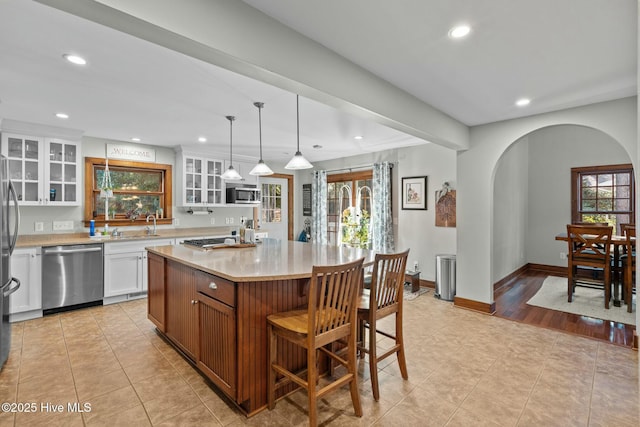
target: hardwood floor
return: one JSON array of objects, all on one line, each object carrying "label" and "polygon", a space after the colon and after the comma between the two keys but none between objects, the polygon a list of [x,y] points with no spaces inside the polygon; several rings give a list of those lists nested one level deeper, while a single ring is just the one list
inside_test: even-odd
[{"label": "hardwood floor", "polygon": [[527,305],[526,303],[540,288],[544,280],[549,274],[542,271],[528,270],[494,291],[494,298],[496,305],[496,316],[546,328],[559,330],[612,343],[618,345],[629,347],[633,345],[635,326],[609,321]]}]

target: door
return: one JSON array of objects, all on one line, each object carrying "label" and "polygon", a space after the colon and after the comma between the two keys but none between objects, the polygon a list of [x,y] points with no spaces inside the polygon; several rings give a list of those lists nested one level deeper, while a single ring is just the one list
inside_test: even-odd
[{"label": "door", "polygon": [[268,233],[268,238],[275,238],[284,241],[288,240],[289,221],[288,214],[289,210],[288,201],[288,180],[284,178],[260,177],[261,189],[261,213],[260,218],[261,224],[261,228]]},{"label": "door", "polygon": [[145,252],[137,252],[117,253],[106,255],[104,264],[105,276],[104,297],[108,297],[120,295],[124,295],[143,291],[143,281],[145,262],[144,258]]},{"label": "door", "polygon": [[9,313],[14,314],[34,310],[38,310],[42,308],[41,285],[41,261],[39,249],[35,248],[25,248],[16,250],[11,257],[11,272],[20,278],[21,285],[17,292],[11,295]]}]

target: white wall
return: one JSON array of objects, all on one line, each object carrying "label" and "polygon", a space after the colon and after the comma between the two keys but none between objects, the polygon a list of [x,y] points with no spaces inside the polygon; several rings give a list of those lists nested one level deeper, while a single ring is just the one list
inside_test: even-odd
[{"label": "white wall", "polygon": [[572,124],[590,127],[600,130],[620,143],[631,159],[637,159],[637,101],[634,97],[570,109],[475,127],[471,128],[471,149],[457,153],[458,188],[457,201],[458,226],[457,235],[457,296],[467,299],[488,303],[493,301],[491,248],[493,236],[493,180],[497,164],[504,151],[514,142],[535,130],[549,126],[564,124]]},{"label": "white wall", "polygon": [[[435,254],[456,254],[456,228],[435,227],[435,191],[441,188],[442,184],[447,181],[456,189],[456,155],[455,151],[433,144],[425,144],[412,147],[366,154],[323,162],[314,163],[314,170],[324,169],[328,170],[346,168],[362,165],[370,165],[375,162],[389,161],[394,163],[393,174],[393,206],[394,228],[397,250],[410,248],[409,265],[417,261],[422,272],[421,279],[435,280]],[[423,176],[428,176],[428,193],[427,210],[401,210],[400,205],[400,185],[402,177]],[[302,183],[311,183],[311,170],[297,172],[295,198],[300,201]],[[300,231],[304,220],[301,209],[296,207],[296,231]]]},{"label": "white wall", "polygon": [[529,188],[528,181],[529,159],[529,146],[527,136],[509,147],[500,159],[495,174],[493,193],[494,202],[493,211],[493,237],[492,252],[493,274],[492,281],[494,282],[502,278],[526,264],[526,233],[529,205],[528,200]]}]

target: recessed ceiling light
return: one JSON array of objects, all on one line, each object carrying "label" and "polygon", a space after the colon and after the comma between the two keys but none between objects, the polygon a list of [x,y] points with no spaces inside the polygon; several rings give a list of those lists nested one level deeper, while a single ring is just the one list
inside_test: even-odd
[{"label": "recessed ceiling light", "polygon": [[199,137],[198,138],[198,142],[203,143],[207,142],[207,138],[205,137],[201,137],[203,136]]},{"label": "recessed ceiling light", "polygon": [[457,25],[459,26],[452,27],[449,31],[449,37],[456,39],[462,38],[466,36],[470,33],[471,29],[468,25]]},{"label": "recessed ceiling light", "polygon": [[59,112],[60,113],[56,113],[56,117],[60,118],[61,119],[68,119],[69,117],[69,115],[65,113]]},{"label": "recessed ceiling light", "polygon": [[131,141],[136,142],[140,142],[141,140],[141,139],[137,137],[133,137],[132,136]]},{"label": "recessed ceiling light", "polygon": [[526,106],[530,104],[530,99],[526,98],[522,98],[516,101],[516,106],[521,107],[522,107]]},{"label": "recessed ceiling light", "polygon": [[86,65],[87,61],[83,58],[77,55],[69,54],[64,54],[63,56],[67,61],[72,63],[76,65]]},{"label": "recessed ceiling light", "polygon": [[354,135],[354,139],[358,140],[362,140],[363,138],[363,136],[359,135],[355,136]]}]

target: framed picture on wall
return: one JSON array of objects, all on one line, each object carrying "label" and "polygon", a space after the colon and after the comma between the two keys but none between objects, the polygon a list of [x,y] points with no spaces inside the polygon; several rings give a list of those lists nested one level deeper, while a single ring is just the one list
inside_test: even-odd
[{"label": "framed picture on wall", "polygon": [[427,176],[420,176],[418,177],[402,177],[402,190],[401,192],[402,196],[402,209],[419,210],[427,210]]}]

